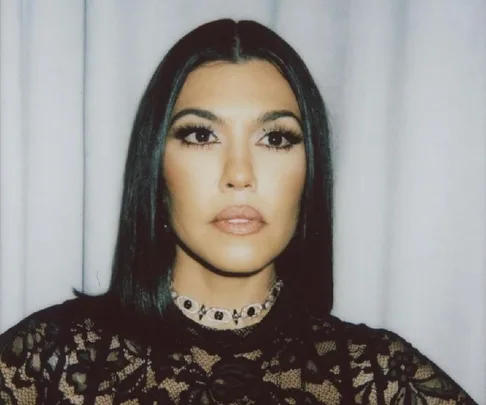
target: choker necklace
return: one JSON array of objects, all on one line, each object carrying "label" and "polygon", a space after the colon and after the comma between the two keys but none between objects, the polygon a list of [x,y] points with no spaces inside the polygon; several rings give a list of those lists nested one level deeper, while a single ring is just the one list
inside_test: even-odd
[{"label": "choker necklace", "polygon": [[229,309],[214,307],[208,307],[187,296],[179,295],[174,291],[172,284],[171,283],[170,290],[171,296],[174,302],[182,311],[192,315],[197,315],[200,321],[205,316],[211,321],[217,323],[228,323],[232,320],[237,325],[240,320],[244,320],[250,318],[255,318],[259,316],[262,311],[271,308],[276,300],[283,286],[283,282],[280,280],[276,280],[270,290],[266,300],[262,303],[256,303],[247,305],[239,309]]}]

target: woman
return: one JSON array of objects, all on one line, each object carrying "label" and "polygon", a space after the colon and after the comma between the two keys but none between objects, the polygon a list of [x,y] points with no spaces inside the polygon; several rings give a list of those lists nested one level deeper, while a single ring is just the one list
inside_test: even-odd
[{"label": "woman", "polygon": [[273,32],[255,22],[220,20],[199,27],[180,40],[160,63],[143,97],[134,124],[125,171],[124,190],[111,285],[107,293],[97,298],[78,293],[78,298],[32,315],[5,333],[0,340],[0,398],[7,404],[434,404],[474,404],[473,400],[447,375],[404,340],[392,332],[346,323],[330,315],[332,304],[332,175],[328,126],[323,100],[305,65],[294,50]]}]

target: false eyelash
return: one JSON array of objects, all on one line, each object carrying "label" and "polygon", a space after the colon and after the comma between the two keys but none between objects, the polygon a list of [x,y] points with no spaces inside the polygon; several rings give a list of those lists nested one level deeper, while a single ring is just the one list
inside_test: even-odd
[{"label": "false eyelash", "polygon": [[270,149],[274,149],[280,151],[290,151],[294,145],[301,143],[303,140],[302,136],[299,132],[292,129],[286,128],[277,124],[264,131],[265,135],[268,135],[274,133],[278,133],[282,135],[290,144],[282,147],[267,145],[264,146]]},{"label": "false eyelash", "polygon": [[213,130],[210,126],[202,124],[185,124],[187,125],[182,125],[174,130],[174,137],[179,140],[183,146],[190,147],[197,147],[201,148],[208,147],[212,146],[216,142],[200,143],[202,144],[196,143],[188,142],[184,139],[192,133],[198,130],[204,130],[211,134],[215,134]]},{"label": "false eyelash", "polygon": [[[275,133],[281,134],[290,144],[283,146],[262,145],[269,150],[284,151],[290,151],[294,145],[301,143],[303,140],[302,135],[297,131],[279,125],[275,125],[270,128],[264,130],[265,136]],[[200,148],[209,147],[219,142],[196,143],[188,142],[184,139],[189,135],[198,130],[204,130],[211,134],[215,134],[213,130],[210,126],[202,124],[187,124],[179,127],[174,130],[174,137],[179,140],[180,140],[182,145],[188,147],[196,147]]]}]

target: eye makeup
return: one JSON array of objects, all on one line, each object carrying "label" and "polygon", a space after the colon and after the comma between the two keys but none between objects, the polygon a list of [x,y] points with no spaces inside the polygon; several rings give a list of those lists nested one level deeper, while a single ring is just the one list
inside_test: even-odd
[{"label": "eye makeup", "polygon": [[272,145],[263,145],[266,147],[273,150],[282,151],[289,151],[296,145],[303,142],[303,137],[299,132],[289,128],[281,125],[276,124],[267,129],[264,130],[265,136],[261,139],[266,138],[270,141],[271,140],[283,140],[287,142],[284,146]]},{"label": "eye makeup", "polygon": [[[182,146],[202,148],[208,147],[220,142],[208,142],[211,137],[217,138],[210,126],[202,124],[185,124],[172,129],[175,138],[179,140]],[[193,140],[189,141],[188,138],[193,137]]]},{"label": "eye makeup", "polygon": [[[216,144],[220,143],[211,126],[206,124],[191,124],[183,124],[172,129],[174,138],[178,139],[182,145],[187,147],[206,148],[211,147]],[[296,145],[303,142],[303,137],[300,132],[278,124],[275,124],[263,130],[264,135],[260,139],[258,143],[261,146],[270,150],[279,151],[290,151]],[[268,143],[260,143],[267,138]],[[216,140],[211,141],[212,137]]]}]

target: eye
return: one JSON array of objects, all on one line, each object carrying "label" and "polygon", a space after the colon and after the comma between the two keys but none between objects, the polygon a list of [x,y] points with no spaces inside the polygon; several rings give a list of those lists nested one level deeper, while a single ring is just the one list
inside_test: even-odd
[{"label": "eye", "polygon": [[267,139],[270,146],[279,147],[286,146],[291,144],[287,138],[286,138],[284,133],[277,131],[275,131],[268,134],[267,134],[265,138]]},{"label": "eye", "polygon": [[201,147],[205,146],[209,146],[218,142],[210,141],[211,137],[215,138],[217,140],[216,136],[213,131],[209,128],[200,126],[187,126],[176,129],[175,133],[175,137],[181,141],[185,146],[197,146]]},{"label": "eye", "polygon": [[302,142],[302,137],[293,131],[286,129],[273,129],[275,130],[268,131],[262,139],[266,141],[265,147],[272,149],[281,150],[289,150],[295,145]]}]

